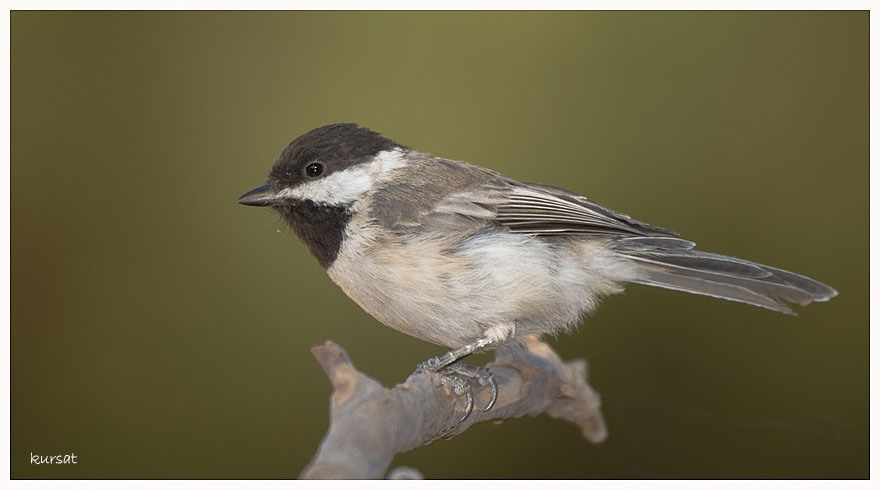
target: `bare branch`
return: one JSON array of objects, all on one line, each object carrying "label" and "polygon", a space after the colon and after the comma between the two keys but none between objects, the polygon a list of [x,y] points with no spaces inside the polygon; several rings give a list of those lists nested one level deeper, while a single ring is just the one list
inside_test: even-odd
[{"label": "bare branch", "polygon": [[498,384],[498,400],[489,412],[480,411],[489,400],[489,387],[475,387],[476,408],[466,420],[460,422],[466,402],[462,397],[455,395],[438,374],[428,372],[411,375],[405,382],[389,389],[356,369],[345,351],[331,340],[311,350],[329,378],[332,386],[330,427],[313,459],[299,477],[312,479],[383,478],[395,455],[429,443],[439,438],[451,438],[479,422],[517,418],[526,415],[536,416],[543,413],[572,422],[580,428],[585,438],[595,443],[603,441],[607,434],[600,408],[600,397],[587,383],[586,360],[565,362],[546,344],[533,337],[528,337],[524,349],[499,352],[495,362],[488,365]]}]

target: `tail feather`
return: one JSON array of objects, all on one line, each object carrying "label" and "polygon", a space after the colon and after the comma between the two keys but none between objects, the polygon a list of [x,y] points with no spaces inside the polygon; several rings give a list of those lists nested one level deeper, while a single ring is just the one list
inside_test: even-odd
[{"label": "tail feather", "polygon": [[785,302],[793,303],[804,306],[814,301],[826,301],[838,294],[833,288],[804,276],[776,268],[728,256],[692,250],[694,243],[671,237],[633,237],[614,241],[613,246],[621,255],[630,259],[639,266],[639,275],[630,282],[704,295],[750,304],[789,314],[795,314]]}]

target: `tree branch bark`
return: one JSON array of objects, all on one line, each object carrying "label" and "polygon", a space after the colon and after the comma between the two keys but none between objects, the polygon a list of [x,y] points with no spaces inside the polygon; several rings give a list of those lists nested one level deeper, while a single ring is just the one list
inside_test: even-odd
[{"label": "tree branch bark", "polygon": [[572,422],[580,428],[584,437],[594,443],[602,442],[608,435],[600,409],[600,397],[587,382],[587,363],[582,359],[565,362],[546,344],[532,336],[525,340],[525,349],[498,352],[496,361],[486,366],[495,377],[498,387],[498,400],[488,413],[481,410],[489,400],[489,387],[474,387],[475,408],[468,418],[460,422],[466,403],[464,397],[455,395],[438,374],[427,372],[412,375],[403,383],[389,389],[356,369],[346,352],[332,340],[312,348],[312,353],[324,370],[332,384],[330,427],[313,459],[299,477],[309,479],[384,478],[395,455],[429,443],[440,438],[450,438],[481,422],[539,415],[543,413]]}]

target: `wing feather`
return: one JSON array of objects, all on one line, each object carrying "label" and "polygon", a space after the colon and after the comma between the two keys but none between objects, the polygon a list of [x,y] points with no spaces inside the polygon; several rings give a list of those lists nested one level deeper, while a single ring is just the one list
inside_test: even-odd
[{"label": "wing feather", "polygon": [[640,222],[596,203],[587,198],[558,188],[544,185],[516,183],[512,185],[505,201],[497,205],[495,221],[515,233],[525,233],[539,235],[562,235],[569,234],[592,235],[678,236],[674,232]]}]

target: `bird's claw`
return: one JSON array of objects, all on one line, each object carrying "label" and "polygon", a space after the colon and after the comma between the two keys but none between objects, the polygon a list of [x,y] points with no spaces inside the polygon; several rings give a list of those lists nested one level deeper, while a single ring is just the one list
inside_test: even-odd
[{"label": "bird's claw", "polygon": [[473,410],[474,404],[474,397],[473,390],[469,382],[461,376],[456,375],[444,374],[441,378],[441,383],[450,385],[454,394],[457,396],[462,396],[466,397],[466,406],[463,415],[457,422],[460,423],[467,419]]},{"label": "bird's claw", "polygon": [[464,414],[459,421],[460,423],[467,419],[473,410],[475,403],[474,390],[469,380],[474,380],[481,386],[490,386],[490,399],[482,411],[486,412],[490,410],[497,400],[498,388],[494,377],[488,369],[482,367],[469,365],[456,362],[444,366],[440,358],[432,358],[417,366],[416,373],[429,371],[436,372],[442,376],[442,382],[451,386],[453,392],[458,396],[465,396],[467,402]]}]

